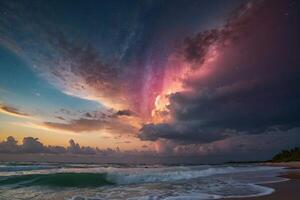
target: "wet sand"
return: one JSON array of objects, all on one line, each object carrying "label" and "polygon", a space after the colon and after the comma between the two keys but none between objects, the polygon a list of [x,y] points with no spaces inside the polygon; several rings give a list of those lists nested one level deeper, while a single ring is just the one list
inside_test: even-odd
[{"label": "wet sand", "polygon": [[291,170],[285,174],[281,175],[281,177],[287,178],[291,180],[289,180],[284,182],[265,184],[265,186],[275,189],[275,190],[276,191],[269,195],[257,197],[237,198],[227,198],[227,200],[300,200],[300,162],[293,162],[289,163],[269,163],[266,165],[273,166],[280,166],[289,168]]}]

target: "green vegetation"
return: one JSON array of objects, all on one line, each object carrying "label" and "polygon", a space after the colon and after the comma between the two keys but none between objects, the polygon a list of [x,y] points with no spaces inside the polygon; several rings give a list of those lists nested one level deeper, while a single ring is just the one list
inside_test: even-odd
[{"label": "green vegetation", "polygon": [[288,150],[284,150],[273,157],[272,162],[283,162],[296,161],[300,161],[300,148],[298,147],[299,148],[295,148]]}]

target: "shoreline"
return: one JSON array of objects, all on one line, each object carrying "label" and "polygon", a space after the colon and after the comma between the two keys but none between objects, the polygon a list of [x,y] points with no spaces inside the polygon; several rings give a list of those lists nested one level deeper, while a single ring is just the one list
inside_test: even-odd
[{"label": "shoreline", "polygon": [[268,162],[263,164],[263,165],[270,166],[284,167],[290,169],[300,169],[300,161],[293,161],[291,162]]},{"label": "shoreline", "polygon": [[270,183],[264,184],[260,184],[258,185],[265,186],[271,188],[275,190],[274,192],[268,195],[253,197],[231,198],[222,198],[225,200],[288,200],[299,200],[300,194],[300,162],[282,162],[280,163],[264,163],[263,165],[269,166],[273,166],[284,167],[290,170],[280,175],[280,177],[289,179],[289,180],[281,182]]}]

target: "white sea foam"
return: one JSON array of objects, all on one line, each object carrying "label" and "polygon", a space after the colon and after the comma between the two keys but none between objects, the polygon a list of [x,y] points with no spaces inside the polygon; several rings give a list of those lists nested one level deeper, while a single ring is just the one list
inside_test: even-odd
[{"label": "white sea foam", "polygon": [[22,200],[22,193],[31,194],[38,193],[30,199],[46,199],[47,195],[56,195],[67,200],[132,200],[191,200],[214,199],[238,197],[247,197],[267,195],[275,191],[271,188],[258,185],[259,184],[269,182],[277,182],[287,180],[276,176],[285,169],[282,168],[253,165],[243,166],[239,165],[233,166],[226,165],[220,166],[191,166],[153,167],[149,166],[145,167],[119,167],[91,166],[87,165],[78,167],[74,166],[69,167],[61,166],[51,169],[36,168],[33,166],[33,170],[17,171],[6,172],[6,176],[15,175],[32,174],[71,173],[105,173],[108,180],[114,182],[116,185],[94,188],[78,189],[74,188],[69,190],[68,188],[58,190],[47,188],[35,186],[17,189],[8,187],[2,191],[3,199],[8,200],[5,195],[12,196],[15,192]]},{"label": "white sea foam", "polygon": [[0,165],[0,172],[12,172],[23,171],[27,171],[43,169],[48,169],[53,168],[53,167],[46,165]]},{"label": "white sea foam", "polygon": [[229,166],[225,167],[212,167],[204,169],[202,168],[179,168],[181,169],[175,168],[154,169],[138,170],[132,170],[117,172],[109,172],[107,178],[113,182],[120,184],[128,184],[149,183],[166,182],[193,179],[197,178],[210,176],[215,175],[227,174],[249,172],[258,172],[274,170],[278,170],[280,168],[268,167],[261,166],[250,168],[252,167],[232,167]]},{"label": "white sea foam", "polygon": [[227,198],[250,197],[261,196],[271,194],[274,190],[274,189],[256,184],[262,180],[266,181],[280,181],[285,179],[276,178],[275,174],[283,170],[281,168],[265,167],[261,166],[239,167],[221,166],[223,167],[187,167],[157,168],[153,169],[149,168],[145,169],[135,169],[121,170],[121,172],[109,171],[109,178],[121,185],[114,187],[106,188],[100,191],[97,196],[89,197],[76,196],[71,199],[74,200],[101,200],[105,199],[116,200],[120,199],[129,200],[192,200],[215,199]]}]

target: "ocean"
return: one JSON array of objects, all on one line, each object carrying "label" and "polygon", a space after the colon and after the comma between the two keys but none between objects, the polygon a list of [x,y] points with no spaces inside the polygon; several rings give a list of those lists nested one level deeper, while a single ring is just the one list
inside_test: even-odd
[{"label": "ocean", "polygon": [[21,164],[3,163],[0,166],[0,199],[3,200],[68,200],[194,200],[257,196],[266,195],[275,191],[271,188],[260,185],[265,183],[285,181],[286,179],[277,176],[287,169],[279,167],[270,167],[257,164],[208,165],[188,166],[137,165],[121,165],[109,164],[103,165],[81,164],[41,164],[25,163]]}]

